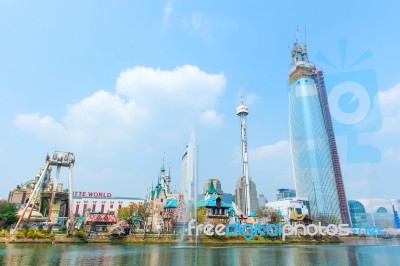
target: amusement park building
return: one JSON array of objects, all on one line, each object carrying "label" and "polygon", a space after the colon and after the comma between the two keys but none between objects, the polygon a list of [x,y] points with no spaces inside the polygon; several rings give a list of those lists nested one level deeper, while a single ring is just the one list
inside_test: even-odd
[{"label": "amusement park building", "polygon": [[349,200],[348,202],[351,220],[353,227],[370,226],[379,226],[383,228],[394,228],[399,225],[398,212],[398,208],[399,200],[375,199],[359,199],[355,200]]},{"label": "amusement park building", "polygon": [[73,191],[73,211],[75,215],[83,216],[86,212],[90,212],[107,213],[111,211],[118,211],[119,208],[127,207],[133,203],[138,204],[144,204],[144,199],[135,197],[123,197],[113,196],[112,193],[96,192],[81,192]]}]

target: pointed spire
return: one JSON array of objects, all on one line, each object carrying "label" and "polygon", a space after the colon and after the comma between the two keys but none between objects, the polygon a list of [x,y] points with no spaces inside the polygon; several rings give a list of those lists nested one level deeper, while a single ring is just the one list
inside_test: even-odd
[{"label": "pointed spire", "polygon": [[243,89],[241,89],[240,98],[241,96],[241,104],[243,104]]},{"label": "pointed spire", "polygon": [[207,193],[210,195],[214,194],[218,194],[219,196],[219,194],[215,188],[212,180],[211,180]]},{"label": "pointed spire", "polygon": [[305,29],[304,34],[304,46],[306,46],[306,34],[307,28],[306,30],[306,25],[303,27],[305,27],[304,31]]},{"label": "pointed spire", "polygon": [[163,159],[162,163],[161,172],[165,172],[165,153],[164,151]]},{"label": "pointed spire", "polygon": [[296,35],[295,44],[298,44],[299,35],[298,24],[296,30]]}]

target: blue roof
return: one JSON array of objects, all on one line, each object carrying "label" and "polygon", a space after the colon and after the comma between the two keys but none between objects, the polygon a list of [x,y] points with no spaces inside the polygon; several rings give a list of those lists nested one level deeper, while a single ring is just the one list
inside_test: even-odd
[{"label": "blue roof", "polygon": [[229,214],[230,213],[233,211],[234,212],[234,216],[238,216],[238,215],[234,207],[230,204],[231,205],[229,209],[228,210]]},{"label": "blue roof", "polygon": [[212,180],[209,185],[209,187],[207,193],[211,195],[212,194],[216,194],[220,195],[219,194],[216,190],[214,186]]},{"label": "blue roof", "polygon": [[[200,201],[198,204],[198,207],[217,207],[216,203],[217,197],[211,197],[207,200]],[[231,206],[231,204],[228,204],[224,202],[221,200],[221,207],[224,208],[230,208]]]},{"label": "blue roof", "polygon": [[168,199],[164,207],[165,208],[174,208],[178,207],[179,202],[178,201],[177,199]]},{"label": "blue roof", "polygon": [[160,194],[163,192],[165,197],[166,197],[166,193],[164,189],[161,185],[157,185],[151,192],[151,198],[153,201],[154,197],[159,198]]}]

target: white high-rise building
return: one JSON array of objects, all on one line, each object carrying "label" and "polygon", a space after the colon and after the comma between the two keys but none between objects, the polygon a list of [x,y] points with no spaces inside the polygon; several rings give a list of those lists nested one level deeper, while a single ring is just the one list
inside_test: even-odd
[{"label": "white high-rise building", "polygon": [[183,153],[182,160],[182,168],[181,187],[181,191],[186,201],[193,201],[195,198],[195,183],[197,179],[197,147],[195,143],[195,133],[193,128],[192,130],[190,140]]}]

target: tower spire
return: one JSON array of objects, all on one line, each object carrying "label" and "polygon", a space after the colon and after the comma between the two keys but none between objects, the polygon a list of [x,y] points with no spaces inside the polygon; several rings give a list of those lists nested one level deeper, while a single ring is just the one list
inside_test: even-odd
[{"label": "tower spire", "polygon": [[161,173],[162,171],[164,174],[165,170],[165,153],[164,151],[163,157],[161,169]]},{"label": "tower spire", "polygon": [[306,47],[307,46],[306,41],[306,37],[307,29],[305,24],[304,29],[304,46]]}]

